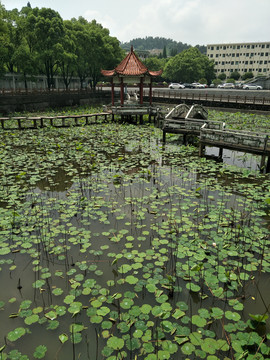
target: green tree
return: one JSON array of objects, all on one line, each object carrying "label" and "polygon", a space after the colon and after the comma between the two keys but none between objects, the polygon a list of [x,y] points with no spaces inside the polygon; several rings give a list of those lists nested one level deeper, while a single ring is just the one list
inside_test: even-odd
[{"label": "green tree", "polygon": [[59,66],[60,56],[63,52],[62,44],[62,40],[64,36],[64,28],[63,21],[59,13],[49,8],[44,8],[40,9],[38,8],[30,9],[31,11],[27,17],[26,22],[26,37],[31,50],[34,52],[34,56],[37,63],[39,71],[45,75],[47,79],[47,84],[49,91],[54,85],[54,78]]},{"label": "green tree", "polygon": [[218,79],[222,80],[223,82],[226,78],[226,74],[225,73],[221,73],[218,75]]},{"label": "green tree", "polygon": [[254,76],[252,72],[247,72],[242,75],[242,79],[245,80],[253,78]]},{"label": "green tree", "polygon": [[5,71],[5,62],[7,58],[8,54],[7,44],[8,34],[8,28],[7,24],[5,20],[6,18],[6,11],[3,5],[0,2],[0,75],[4,75],[3,74]]},{"label": "green tree", "polygon": [[163,51],[163,58],[167,59],[165,58],[167,58],[167,53],[166,46],[164,46]]},{"label": "green tree", "polygon": [[77,55],[75,54],[76,44],[76,38],[73,29],[73,23],[69,21],[64,21],[64,31],[65,35],[63,37],[59,46],[59,72],[63,79],[66,88],[67,90],[76,71],[76,65]]},{"label": "green tree", "polygon": [[173,47],[170,52],[170,56],[172,57],[176,56],[178,52],[177,47]]},{"label": "green tree", "polygon": [[214,68],[214,63],[208,59],[207,55],[202,55],[197,48],[192,47],[178,54],[172,58],[170,58],[165,67],[163,77],[171,81],[186,82],[191,82],[198,79],[202,78],[206,78],[208,83],[215,77]]},{"label": "green tree", "polygon": [[237,81],[237,79],[238,81],[241,76],[239,72],[237,71],[235,71],[231,73],[230,76],[232,78]]}]

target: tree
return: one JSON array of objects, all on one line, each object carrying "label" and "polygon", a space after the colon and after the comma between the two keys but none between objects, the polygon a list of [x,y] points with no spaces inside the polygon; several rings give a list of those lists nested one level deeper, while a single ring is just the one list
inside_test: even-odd
[{"label": "tree", "polygon": [[218,75],[218,79],[222,80],[223,82],[226,78],[226,74],[224,73],[222,73]]},{"label": "tree", "polygon": [[59,71],[63,79],[66,89],[67,90],[74,75],[76,71],[76,65],[77,55],[75,54],[76,44],[76,38],[73,29],[73,23],[69,21],[64,21],[64,30],[65,34],[62,39],[59,45]]},{"label": "tree", "polygon": [[254,76],[252,72],[247,72],[242,75],[242,79],[245,80],[253,78]]},{"label": "tree", "polygon": [[165,58],[167,58],[167,53],[166,46],[164,46],[163,51],[163,58],[167,59]]},{"label": "tree", "polygon": [[62,45],[62,40],[64,36],[64,28],[63,21],[59,13],[49,8],[44,8],[40,9],[38,8],[30,9],[31,10],[26,19],[26,37],[30,48],[34,53],[35,59],[37,62],[39,71],[45,75],[47,79],[47,84],[49,91],[54,85],[54,77],[59,67],[60,55],[62,55],[63,50]]},{"label": "tree", "polygon": [[235,71],[231,73],[230,76],[232,78],[237,81],[237,79],[238,81],[241,76],[239,72],[237,71]]},{"label": "tree", "polygon": [[197,48],[192,47],[178,54],[172,58],[170,58],[165,67],[163,77],[169,79],[170,81],[187,82],[191,82],[198,79],[202,78],[206,78],[208,83],[215,77],[214,68],[214,63],[208,59],[207,55],[202,55]]},{"label": "tree", "polygon": [[[165,65],[166,65],[167,59],[161,58],[163,59],[160,59],[156,57],[148,57],[150,58],[146,58],[143,63],[144,63],[147,68],[152,71],[157,71],[163,69],[164,69]],[[155,81],[160,82],[162,81],[162,77],[157,77],[155,80]]]},{"label": "tree", "polygon": [[8,27],[6,21],[5,22],[6,16],[6,11],[3,5],[0,2],[0,75],[2,75],[5,71],[5,62],[7,58],[8,54],[7,46],[8,32]]}]

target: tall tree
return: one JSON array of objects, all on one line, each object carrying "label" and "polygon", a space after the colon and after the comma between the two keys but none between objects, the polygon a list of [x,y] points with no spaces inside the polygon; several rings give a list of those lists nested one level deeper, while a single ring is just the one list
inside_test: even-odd
[{"label": "tall tree", "polygon": [[6,11],[3,5],[0,2],[0,75],[2,75],[5,71],[5,63],[8,56],[7,44],[8,34],[8,27],[6,21]]},{"label": "tall tree", "polygon": [[163,77],[164,77],[171,81],[186,82],[190,82],[195,81],[201,78],[206,78],[209,83],[215,77],[214,68],[214,63],[210,61],[206,55],[202,55],[197,48],[192,47],[169,59],[165,67]]},{"label": "tall tree", "polygon": [[60,56],[63,51],[61,43],[64,35],[64,28],[63,21],[59,13],[49,8],[33,8],[27,19],[27,36],[29,45],[33,48],[40,72],[46,75],[48,88],[51,89],[54,85],[54,78],[59,66]]}]

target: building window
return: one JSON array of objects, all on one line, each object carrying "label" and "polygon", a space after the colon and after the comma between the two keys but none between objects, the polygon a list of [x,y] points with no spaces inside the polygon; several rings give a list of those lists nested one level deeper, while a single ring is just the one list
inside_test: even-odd
[{"label": "building window", "polygon": [[218,47],[217,45],[216,50],[219,50],[219,46]]},{"label": "building window", "polygon": [[265,45],[263,43],[261,47],[264,48],[265,48]]}]

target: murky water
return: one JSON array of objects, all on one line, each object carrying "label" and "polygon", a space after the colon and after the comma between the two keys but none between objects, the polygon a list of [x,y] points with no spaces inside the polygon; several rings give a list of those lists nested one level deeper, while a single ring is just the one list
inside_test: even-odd
[{"label": "murky water", "polygon": [[[202,334],[202,341],[209,339],[226,341],[220,319],[227,325],[226,332],[247,332],[249,314],[261,314],[269,311],[270,297],[267,287],[269,283],[269,215],[262,201],[268,194],[269,178],[253,171],[257,169],[256,159],[225,151],[223,163],[198,157],[196,148],[169,143],[163,148],[156,129],[111,125],[105,128],[101,126],[73,130],[45,130],[43,137],[35,132],[33,138],[40,143],[29,147],[28,159],[25,163],[9,149],[5,155],[14,160],[2,165],[1,198],[4,205],[1,210],[1,267],[0,278],[2,286],[0,320],[0,345],[7,346],[2,350],[11,359],[19,358],[18,351],[31,359],[39,344],[47,348],[45,359],[91,359],[142,358],[151,359],[159,353],[160,358],[181,359],[189,358],[196,359],[203,355],[200,351],[218,356],[230,356],[230,350],[206,350],[200,342],[192,342],[192,334]],[[25,332],[15,341],[12,331],[22,327]],[[57,144],[54,149],[43,149],[50,141]],[[183,343],[190,343],[195,347],[189,355],[188,350]],[[68,341],[61,343],[60,335],[67,335]],[[74,324],[83,327],[74,332]],[[213,309],[219,308],[219,315],[215,315]],[[240,318],[242,328],[235,325]],[[18,141],[32,142],[24,137]],[[216,154],[208,148],[207,155]],[[267,320],[265,333],[269,331],[269,324]],[[241,172],[242,166],[251,173]],[[240,168],[237,172],[231,164]]]}]

